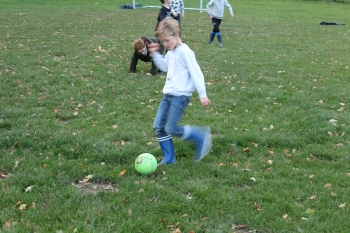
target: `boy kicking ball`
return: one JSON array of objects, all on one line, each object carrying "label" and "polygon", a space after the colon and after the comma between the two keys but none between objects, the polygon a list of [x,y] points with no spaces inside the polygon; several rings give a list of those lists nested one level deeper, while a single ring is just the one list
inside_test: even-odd
[{"label": "boy kicking ball", "polygon": [[148,45],[148,49],[154,62],[159,69],[167,72],[166,82],[163,91],[164,95],[160,103],[154,122],[153,127],[157,134],[159,143],[163,154],[163,160],[157,165],[169,164],[176,163],[175,153],[172,136],[176,136],[184,140],[188,140],[194,142],[196,149],[194,160],[198,162],[206,156],[211,150],[212,143],[210,127],[201,127],[189,125],[181,126],[179,123],[185,110],[189,103],[192,93],[197,89],[202,107],[209,106],[211,103],[208,97],[207,97],[203,74],[196,60],[194,52],[185,44],[181,40],[179,36],[180,30],[178,22],[174,19],[166,18],[158,26],[156,35],[161,41],[167,51],[164,57],[158,52],[159,44],[155,43]]}]

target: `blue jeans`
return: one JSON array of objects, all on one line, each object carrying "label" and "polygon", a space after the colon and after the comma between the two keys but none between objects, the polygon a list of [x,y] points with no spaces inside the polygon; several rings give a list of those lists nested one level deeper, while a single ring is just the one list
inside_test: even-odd
[{"label": "blue jeans", "polygon": [[184,127],[178,125],[181,119],[184,112],[190,101],[191,96],[174,96],[165,94],[160,103],[153,126],[154,130],[157,132],[158,138],[162,138],[171,135],[173,136],[182,137],[184,132]]}]

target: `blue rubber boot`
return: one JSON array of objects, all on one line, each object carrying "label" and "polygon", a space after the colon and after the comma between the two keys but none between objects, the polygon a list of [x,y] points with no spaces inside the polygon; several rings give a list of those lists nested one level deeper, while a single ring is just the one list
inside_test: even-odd
[{"label": "blue rubber boot", "polygon": [[216,34],[219,42],[219,47],[222,47],[223,46],[222,41],[222,37],[220,32]]},{"label": "blue rubber boot", "polygon": [[173,143],[172,138],[171,136],[165,136],[167,137],[159,138],[158,139],[162,151],[163,153],[163,159],[158,165],[158,166],[166,164],[172,164],[176,163],[175,152]]},{"label": "blue rubber boot", "polygon": [[210,127],[200,128],[186,125],[185,127],[184,125],[184,133],[181,139],[186,140],[188,140],[193,141],[196,147],[196,153],[194,157],[194,161],[198,162],[202,159],[210,152],[212,145],[212,141]]},{"label": "blue rubber boot", "polygon": [[211,32],[209,42],[208,42],[210,45],[213,44],[213,41],[215,37],[215,33],[213,32]]}]

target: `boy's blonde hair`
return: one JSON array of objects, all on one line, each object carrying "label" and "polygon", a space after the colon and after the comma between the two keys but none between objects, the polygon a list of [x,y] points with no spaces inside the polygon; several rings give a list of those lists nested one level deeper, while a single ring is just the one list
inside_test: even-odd
[{"label": "boy's blonde hair", "polygon": [[139,40],[135,40],[133,43],[133,47],[135,51],[137,51],[142,50],[145,46],[145,42],[141,39],[137,39]]},{"label": "boy's blonde hair", "polygon": [[177,32],[178,34],[180,33],[180,29],[178,21],[172,18],[166,18],[160,22],[157,28],[156,35],[159,39],[159,37],[174,36]]}]

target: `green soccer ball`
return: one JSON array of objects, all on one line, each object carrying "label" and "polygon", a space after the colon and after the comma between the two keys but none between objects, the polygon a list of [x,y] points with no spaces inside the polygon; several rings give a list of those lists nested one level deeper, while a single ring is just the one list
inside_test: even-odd
[{"label": "green soccer ball", "polygon": [[151,154],[147,153],[143,153],[138,156],[135,161],[135,170],[141,174],[149,174],[153,172],[157,169],[157,161],[155,157]]}]

